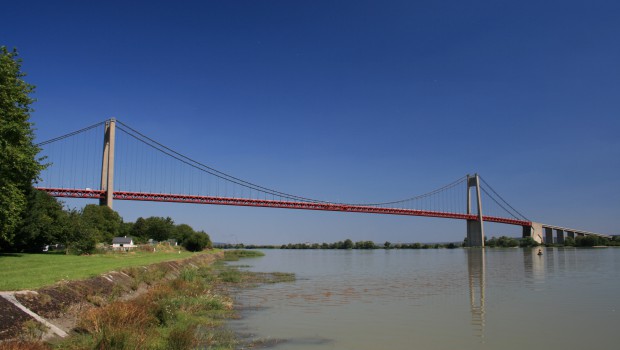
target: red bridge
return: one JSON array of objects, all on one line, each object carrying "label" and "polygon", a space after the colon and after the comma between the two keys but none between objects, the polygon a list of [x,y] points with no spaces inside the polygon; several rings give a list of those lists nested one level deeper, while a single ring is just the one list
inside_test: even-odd
[{"label": "red bridge", "polygon": [[[43,153],[52,164],[43,172],[37,188],[56,197],[99,199],[101,204],[112,207],[113,200],[147,201],[276,208],[431,217],[466,220],[468,243],[472,246],[484,246],[484,222],[490,222],[523,226],[523,237],[532,237],[538,242],[554,240],[552,231],[556,231],[556,241],[563,241],[565,233],[570,236],[591,234],[605,236],[595,233],[536,223],[526,218],[510,205],[479,175],[467,175],[445,186],[427,193],[395,201],[376,203],[338,203],[308,198],[274,190],[243,180],[210,167],[161,144],[114,118],[77,131],[40,143]],[[490,206],[484,211],[498,213],[493,215],[482,215],[482,197]],[[472,210],[472,192],[475,193],[476,210]],[[103,157],[96,157],[102,150]]]}]

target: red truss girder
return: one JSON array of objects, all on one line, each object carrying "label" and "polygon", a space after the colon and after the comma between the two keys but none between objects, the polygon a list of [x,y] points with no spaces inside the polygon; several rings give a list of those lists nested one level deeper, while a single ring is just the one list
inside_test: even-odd
[{"label": "red truss girder", "polygon": [[105,191],[101,190],[83,189],[76,189],[54,188],[36,188],[47,193],[54,197],[77,198],[85,198],[96,199],[105,198]]},{"label": "red truss girder", "polygon": [[[222,197],[148,193],[136,192],[125,192],[119,191],[114,193],[114,200],[127,200],[202,204],[244,206],[279,208],[309,210],[331,211],[399,215],[417,216],[472,220],[478,220],[477,215],[434,211],[366,206],[313,202],[301,202]],[[53,196],[58,197],[87,198],[105,198],[105,192],[100,190],[51,189],[44,188],[38,188]],[[483,216],[483,221],[493,222],[523,226],[531,226],[531,222],[506,218],[487,216]]]}]

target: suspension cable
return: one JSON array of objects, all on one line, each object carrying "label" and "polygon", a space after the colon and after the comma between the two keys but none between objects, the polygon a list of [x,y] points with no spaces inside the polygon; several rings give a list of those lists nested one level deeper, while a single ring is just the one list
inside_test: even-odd
[{"label": "suspension cable", "polygon": [[[117,126],[117,128],[121,131],[152,148],[198,170],[208,173],[223,180],[248,188],[252,188],[258,191],[265,192],[276,196],[294,200],[322,203],[329,203],[329,202],[297,196],[274,190],[250,183],[216,170],[181,154],[145,136],[139,133],[138,134],[165,149],[162,149],[151,144],[124,129],[123,127]],[[117,122],[125,126],[125,124],[121,123],[117,121]]]},{"label": "suspension cable", "polygon": [[[380,206],[401,204],[406,202],[410,202],[422,199],[430,199],[430,197],[439,193],[444,192],[464,182],[467,177],[462,177],[446,185],[429,192],[400,200],[372,203],[359,203],[355,204],[339,203],[321,200],[313,199],[282,192],[246,181],[208,166],[184,155],[166,146],[143,134],[124,123],[116,119],[118,124],[117,128],[121,131],[140,142],[166,155],[202,172],[207,173],[225,181],[247,188],[253,190],[274,196],[292,200],[318,203],[343,204],[357,206]],[[107,122],[103,121],[73,132],[38,143],[36,146],[44,146],[70,137],[87,131],[100,126]],[[524,218],[526,218],[511,206],[489,185],[483,180],[490,190],[515,212]],[[485,191],[499,206],[515,218],[517,217],[494,199],[489,193]]]},{"label": "suspension cable", "polygon": [[480,178],[485,185],[504,203],[509,207],[523,219],[524,219],[527,221],[532,221],[530,220],[518,211],[513,207],[496,192],[481,176]]},{"label": "suspension cable", "polygon": [[515,219],[520,219],[508,210],[501,204],[492,196],[483,188],[485,187],[481,187],[481,190],[500,207],[504,210]]},{"label": "suspension cable", "polygon": [[99,126],[105,123],[105,121],[104,121],[76,131],[67,134],[51,139],[35,144],[36,147],[42,146],[61,140],[78,134],[89,130]]},{"label": "suspension cable", "polygon": [[427,193],[408,198],[400,200],[386,202],[374,203],[368,203],[350,204],[357,206],[376,206],[393,204],[397,204],[409,201],[412,201],[420,199],[431,196],[445,190],[449,189],[458,185],[465,181],[466,177],[464,176],[444,186],[431,191]]}]

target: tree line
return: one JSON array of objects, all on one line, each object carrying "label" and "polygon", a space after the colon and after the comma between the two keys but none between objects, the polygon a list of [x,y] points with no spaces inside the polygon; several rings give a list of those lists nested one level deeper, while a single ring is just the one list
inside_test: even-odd
[{"label": "tree line", "polygon": [[93,253],[98,244],[110,245],[114,237],[131,236],[136,244],[145,243],[150,239],[161,242],[172,239],[191,251],[198,251],[212,246],[209,235],[203,231],[195,231],[191,226],[184,224],[175,224],[171,218],[155,217],[139,218],[134,222],[124,222],[121,216],[109,207],[90,204],[80,209],[64,209],[62,203],[55,198],[44,192],[31,188],[28,192],[26,208],[10,242],[3,240],[1,247],[3,251],[40,251],[44,245],[59,244],[63,246],[66,252],[77,254]]},{"label": "tree line", "polygon": [[349,249],[367,250],[376,249],[422,249],[455,248],[463,246],[457,243],[437,243],[433,244],[411,243],[392,243],[387,241],[382,244],[377,244],[370,240],[353,242],[351,239],[345,239],[347,240],[328,243],[327,242],[319,243],[291,243],[279,245],[256,245],[252,244],[246,245],[241,243],[235,244],[218,244],[217,247],[225,249],[340,249],[344,250]]},{"label": "tree line", "polygon": [[[372,241],[360,241],[354,242],[350,239],[329,243],[291,243],[279,245],[262,245],[237,243],[233,244],[225,244],[219,243],[217,246],[224,249],[361,249],[438,249],[442,248],[451,249],[467,246],[467,241],[466,237],[462,243],[392,243],[387,241],[381,245],[377,244]],[[575,238],[566,237],[563,244],[548,244],[545,246],[570,246],[581,247],[604,246],[620,246],[620,236],[613,237],[612,239],[596,236],[579,236]],[[492,248],[533,247],[541,245],[535,241],[531,237],[521,238],[516,238],[504,236],[492,237],[485,239],[485,246]]]}]

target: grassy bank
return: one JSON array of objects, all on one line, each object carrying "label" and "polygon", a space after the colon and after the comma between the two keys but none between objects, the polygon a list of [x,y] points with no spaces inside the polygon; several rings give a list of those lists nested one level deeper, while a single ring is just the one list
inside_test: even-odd
[{"label": "grassy bank", "polygon": [[[154,269],[133,269],[136,280],[152,280],[142,274],[162,276],[174,271],[175,278],[161,278],[144,293],[131,300],[120,298],[112,298],[107,301],[102,300],[80,311],[75,330],[70,337],[46,343],[37,339],[37,329],[24,328],[24,337],[19,341],[3,343],[9,349],[21,350],[30,349],[165,349],[192,349],[196,348],[215,349],[253,348],[255,344],[246,344],[233,332],[224,327],[225,320],[236,317],[232,299],[228,293],[231,288],[250,287],[262,283],[273,283],[294,280],[294,275],[279,273],[251,273],[219,263],[210,264],[196,260],[192,264],[188,264],[180,269],[172,270],[164,264],[154,265],[161,267],[161,271]],[[246,253],[231,252],[227,254],[232,259]]]},{"label": "grassy bank", "polygon": [[181,251],[176,251],[141,252],[98,254],[83,256],[67,255],[60,253],[32,254],[0,254],[0,291],[34,289],[53,284],[62,280],[77,280],[95,276],[113,270],[137,266],[142,266],[160,262],[182,259],[199,254],[211,254],[212,252],[193,253]]}]

